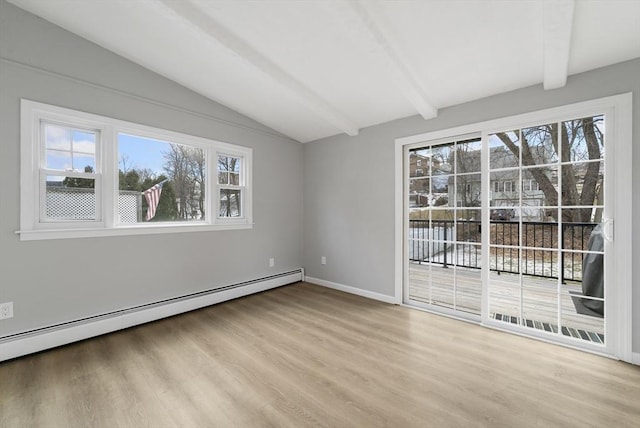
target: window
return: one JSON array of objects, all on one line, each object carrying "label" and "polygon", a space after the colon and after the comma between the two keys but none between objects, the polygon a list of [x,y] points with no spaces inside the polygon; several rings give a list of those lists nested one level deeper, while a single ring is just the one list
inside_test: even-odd
[{"label": "window", "polygon": [[42,166],[39,172],[40,191],[44,194],[39,212],[39,220],[43,223],[51,223],[68,221],[95,222],[100,220],[100,213],[97,207],[97,199],[96,190],[99,191],[100,171],[96,169],[96,148],[101,135],[99,130],[67,126],[50,122],[42,121],[40,125],[43,153]]},{"label": "window", "polygon": [[206,221],[206,154],[203,148],[173,141],[165,141],[131,133],[118,133],[118,183],[119,195],[118,214],[120,222],[134,223],[143,222],[196,222]]},{"label": "window", "polygon": [[495,192],[514,192],[515,190],[513,185],[513,181],[509,180],[505,180],[507,181],[493,181],[493,185],[492,183],[494,193]]},{"label": "window", "polygon": [[34,102],[22,100],[21,181],[21,240],[172,232],[252,227],[250,185],[252,153],[248,148]]},{"label": "window", "polygon": [[416,166],[420,167],[421,165],[421,159],[418,159],[416,162]]},{"label": "window", "polygon": [[242,159],[238,157],[225,155],[218,155],[218,197],[219,205],[218,216],[221,218],[232,217],[236,218],[241,216],[243,203],[242,202],[243,190],[241,172],[241,167]]},{"label": "window", "polygon": [[539,186],[537,181],[532,179],[524,179],[522,182],[522,190],[525,191],[536,191],[540,190]]}]

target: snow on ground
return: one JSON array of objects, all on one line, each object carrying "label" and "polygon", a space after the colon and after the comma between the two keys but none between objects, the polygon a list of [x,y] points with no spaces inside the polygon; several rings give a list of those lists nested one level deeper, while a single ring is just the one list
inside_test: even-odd
[{"label": "snow on ground", "polygon": [[[427,262],[460,266],[465,267],[480,268],[482,264],[482,253],[480,244],[431,242],[409,239],[408,248],[409,259],[413,262]],[[519,273],[519,262],[518,253],[515,249],[509,252],[509,249],[497,248],[502,254],[490,254],[490,269],[515,273]],[[558,262],[543,261],[539,259],[522,258],[522,269],[525,274],[557,278],[558,274]],[[564,278],[569,279],[582,280],[582,262],[576,262],[571,266],[565,266]],[[428,258],[430,250],[434,253]]]}]

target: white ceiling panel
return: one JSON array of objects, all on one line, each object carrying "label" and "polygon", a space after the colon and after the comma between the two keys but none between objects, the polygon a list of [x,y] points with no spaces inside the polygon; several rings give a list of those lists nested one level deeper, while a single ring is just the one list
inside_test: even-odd
[{"label": "white ceiling panel", "polygon": [[541,82],[542,72],[542,8],[539,2],[482,1],[478,2],[446,1],[413,2],[412,7],[398,7],[392,2],[381,2],[384,12],[394,27],[401,44],[407,51],[407,55],[414,61],[424,85],[438,107],[444,107]]},{"label": "white ceiling panel", "polygon": [[640,0],[616,0],[612,1],[604,0],[591,0],[589,1],[578,1],[575,8],[571,50],[569,65],[569,74],[574,74],[606,66],[615,63],[640,57]]},{"label": "white ceiling panel", "polygon": [[426,119],[437,116],[437,109],[543,82],[546,89],[563,86],[568,75],[640,57],[640,0],[466,0],[420,0],[408,1],[354,0],[265,0],[261,1],[235,0],[7,0],[12,3],[239,112],[302,143],[342,132],[355,136],[360,128],[419,113]]},{"label": "white ceiling panel", "polygon": [[394,119],[415,113],[410,104],[393,85],[388,73],[388,66],[373,37],[362,29],[363,24],[351,13],[347,3],[342,1],[318,2],[285,1],[251,2],[194,0],[196,4],[206,13],[229,29],[243,28],[240,32],[244,40],[315,92],[332,105],[345,112],[361,127],[389,120],[389,112],[393,112]]}]

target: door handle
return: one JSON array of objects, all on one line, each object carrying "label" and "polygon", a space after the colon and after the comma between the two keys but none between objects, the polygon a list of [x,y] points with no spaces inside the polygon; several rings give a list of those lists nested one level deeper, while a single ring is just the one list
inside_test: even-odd
[{"label": "door handle", "polygon": [[608,218],[604,220],[602,224],[603,236],[608,242],[613,242],[614,238],[614,220],[610,218]]}]

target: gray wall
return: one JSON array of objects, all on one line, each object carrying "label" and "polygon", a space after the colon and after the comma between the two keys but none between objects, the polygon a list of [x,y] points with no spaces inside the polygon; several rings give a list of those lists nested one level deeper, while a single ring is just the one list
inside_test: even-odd
[{"label": "gray wall", "polygon": [[[40,327],[219,286],[304,266],[310,276],[392,296],[394,289],[394,169],[393,146],[396,138],[630,91],[634,92],[634,147],[639,145],[640,89],[640,59],[571,77],[566,88],[547,92],[536,86],[441,110],[437,119],[425,121],[417,116],[363,129],[358,137],[336,136],[302,146],[255,122],[101,48],[0,0],[0,301],[14,301],[15,317],[0,322],[0,337]],[[254,226],[253,230],[21,242],[14,232],[19,229],[19,98],[24,98],[251,147],[254,151]],[[634,226],[634,352],[640,352],[640,225]],[[632,173],[637,196],[640,192],[640,168]],[[640,209],[640,195],[631,202],[636,216]],[[276,268],[268,269],[268,257],[276,257]],[[640,165],[640,148],[633,153],[635,163]],[[320,265],[320,256],[327,256],[327,265]]]},{"label": "gray wall", "polygon": [[[302,266],[302,145],[283,136],[225,107],[215,103],[64,30],[0,0],[0,302],[14,301],[15,318],[0,321],[0,337],[36,328],[286,271]],[[19,229],[19,115],[20,97],[249,147],[254,149],[254,228],[250,230],[38,241],[20,241],[15,231]],[[268,268],[268,257],[276,257],[276,267]]]},{"label": "gray wall", "polygon": [[[640,166],[640,59],[623,63],[570,77],[565,88],[545,92],[540,85],[494,96],[441,110],[437,118],[426,121],[417,116],[398,120],[364,129],[355,138],[342,135],[304,144],[304,265],[308,276],[391,296],[394,292],[394,138],[458,126],[626,92],[633,92],[633,163]],[[633,228],[634,255],[633,272],[634,352],[640,351],[640,223],[636,222]],[[640,212],[640,167],[633,170],[634,197],[631,202],[635,219]],[[322,254],[327,257],[327,264],[323,266],[320,262]]]}]

